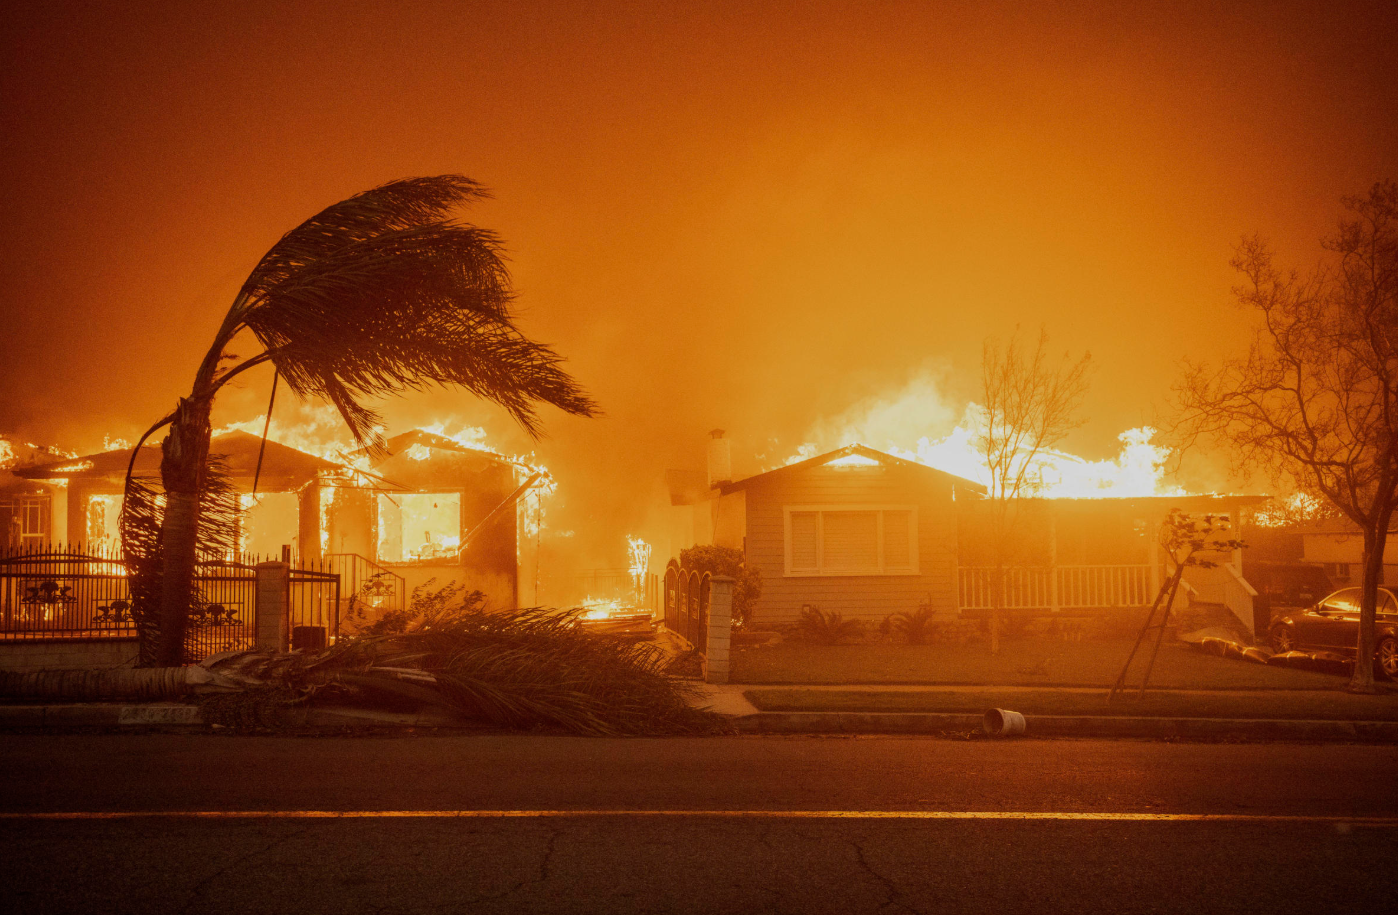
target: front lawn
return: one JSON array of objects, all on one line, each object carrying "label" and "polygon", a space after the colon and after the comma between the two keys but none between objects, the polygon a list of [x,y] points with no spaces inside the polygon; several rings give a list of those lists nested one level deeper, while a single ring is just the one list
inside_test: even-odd
[{"label": "front lawn", "polygon": [[[1004,641],[999,655],[992,656],[983,644],[906,645],[885,642],[834,646],[789,642],[760,647],[735,647],[732,654],[731,682],[747,684],[973,684],[977,685],[1110,687],[1131,648],[1132,639],[1067,642],[1027,638]],[[1342,689],[1348,678],[1279,668],[1205,654],[1179,643],[1162,645],[1151,679],[1151,687],[1182,689]],[[1132,682],[1138,684],[1143,658],[1138,654]]]}]

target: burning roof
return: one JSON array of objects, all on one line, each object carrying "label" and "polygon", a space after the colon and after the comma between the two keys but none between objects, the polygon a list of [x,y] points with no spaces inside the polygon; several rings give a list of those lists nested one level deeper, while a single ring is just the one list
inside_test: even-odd
[{"label": "burning roof", "polygon": [[982,494],[986,493],[985,487],[979,483],[916,461],[906,459],[879,451],[862,444],[855,443],[831,451],[733,482],[722,483],[718,487],[723,494],[743,490],[758,482],[774,479],[809,468],[820,466],[828,466],[849,468],[886,466],[910,468],[922,473],[933,475],[949,480],[957,489]]},{"label": "burning roof", "polygon": [[[16,476],[35,480],[100,481],[121,485],[131,461],[132,448],[109,451],[15,469]],[[268,439],[263,453],[259,489],[270,490],[293,490],[315,478],[319,473],[336,471],[339,465]],[[250,481],[256,473],[262,438],[246,432],[235,431],[215,436],[211,441],[210,455],[221,455],[232,479]],[[134,473],[145,476],[158,475],[161,457],[159,446],[145,445],[136,457]]]}]

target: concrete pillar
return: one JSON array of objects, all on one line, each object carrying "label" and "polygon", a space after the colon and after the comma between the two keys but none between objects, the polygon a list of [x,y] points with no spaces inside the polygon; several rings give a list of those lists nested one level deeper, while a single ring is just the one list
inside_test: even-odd
[{"label": "concrete pillar", "polygon": [[725,576],[711,576],[711,583],[707,640],[707,651],[704,657],[704,682],[722,684],[728,683],[729,671],[732,612],[733,578]]},{"label": "concrete pillar", "polygon": [[297,539],[298,551],[303,560],[316,561],[322,559],[321,530],[321,483],[314,479],[298,492],[298,535]]},{"label": "concrete pillar", "polygon": [[256,566],[256,589],[255,612],[256,645],[260,649],[271,649],[283,652],[289,649],[289,564],[284,562],[263,562]]}]

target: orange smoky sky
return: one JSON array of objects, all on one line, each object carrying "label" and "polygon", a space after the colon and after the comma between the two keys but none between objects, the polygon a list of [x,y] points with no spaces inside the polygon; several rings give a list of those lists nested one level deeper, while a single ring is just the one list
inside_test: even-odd
[{"label": "orange smoky sky", "polygon": [[[395,177],[458,172],[487,184],[496,194],[466,216],[503,234],[512,256],[526,333],[554,345],[607,412],[599,421],[546,414],[550,438],[533,446],[497,410],[458,392],[428,392],[384,405],[395,430],[446,416],[487,429],[505,451],[532,448],[557,472],[570,526],[617,547],[597,563],[621,565],[621,535],[639,526],[666,467],[701,467],[705,432],[727,428],[739,472],[756,471],[761,453],[794,447],[814,424],[930,373],[951,404],[974,397],[983,339],[1042,324],[1062,349],[1092,352],[1096,369],[1084,425],[1066,446],[1094,459],[1115,453],[1117,432],[1150,421],[1186,355],[1215,359],[1246,344],[1246,317],[1231,307],[1230,249],[1243,234],[1261,230],[1290,261],[1310,263],[1342,197],[1398,174],[1398,18],[1391,3],[321,3],[232,3],[10,3],[2,25],[4,219],[0,221],[0,432],[88,451],[106,434],[134,438],[189,388],[194,368],[241,280],[279,235],[326,204]],[[269,373],[227,396],[215,419],[244,419],[264,410]]]}]

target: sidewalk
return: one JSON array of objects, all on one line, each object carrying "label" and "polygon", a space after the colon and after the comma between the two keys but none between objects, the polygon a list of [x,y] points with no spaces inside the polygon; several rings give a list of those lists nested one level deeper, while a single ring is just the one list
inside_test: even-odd
[{"label": "sidewalk", "polygon": [[[1009,687],[970,691],[959,687],[823,686],[773,688],[746,684],[703,685],[698,702],[732,718],[740,734],[915,734],[961,736],[979,732],[985,709],[993,707],[1023,710],[1021,702],[1045,691],[1031,687]],[[1295,717],[1133,714],[1132,701],[1122,701],[1108,710],[1102,700],[1103,690],[1055,690],[1051,692],[1093,700],[1099,711],[1071,714],[1037,714],[1025,710],[1027,737],[1145,738],[1352,741],[1398,743],[1398,700],[1388,699],[1397,707],[1391,719],[1379,715],[1361,718],[1333,716]],[[996,703],[933,711],[878,711],[867,708],[839,708],[865,695],[873,707],[888,695],[953,700],[970,693]],[[1275,700],[1278,696],[1232,691],[1172,691],[1147,698],[1198,700]],[[767,702],[777,692],[794,696],[794,701]],[[766,708],[752,702],[753,693]]]}]

